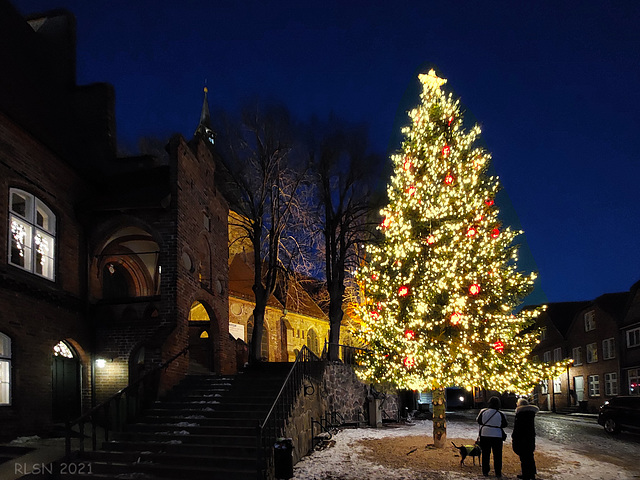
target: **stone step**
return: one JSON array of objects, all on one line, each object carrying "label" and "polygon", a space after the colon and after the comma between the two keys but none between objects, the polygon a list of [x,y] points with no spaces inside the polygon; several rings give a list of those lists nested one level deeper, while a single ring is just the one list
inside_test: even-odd
[{"label": "stone step", "polygon": [[149,415],[141,418],[137,423],[152,424],[176,424],[184,422],[193,423],[197,423],[203,426],[212,426],[227,427],[231,426],[243,428],[246,427],[256,427],[259,421],[254,418],[228,418],[224,417],[212,418],[202,414],[180,416],[175,414],[180,412],[172,410],[167,413],[173,413],[174,415],[153,416]]},{"label": "stone step", "polygon": [[175,441],[165,442],[158,441],[152,442],[126,441],[124,440],[116,440],[103,443],[102,449],[106,451],[123,452],[131,451],[140,452],[150,451],[153,452],[163,452],[180,455],[192,455],[217,457],[248,458],[255,458],[257,454],[257,445],[214,445],[208,444],[204,445],[189,443],[176,443]]},{"label": "stone step", "polygon": [[236,466],[240,464],[247,469],[251,469],[255,472],[257,465],[257,458],[254,450],[254,455],[246,455],[232,456],[233,452],[229,451],[227,455],[220,455],[214,456],[206,454],[200,455],[193,453],[188,454],[146,450],[140,451],[133,450],[127,451],[112,451],[101,450],[93,452],[86,452],[81,455],[80,461],[85,462],[105,462],[127,463],[131,464],[138,463],[150,463],[166,465],[196,465],[200,467],[211,467],[228,469]]},{"label": "stone step", "polygon": [[256,480],[256,470],[255,465],[246,467],[239,465],[230,468],[220,467],[210,467],[191,464],[169,465],[153,463],[139,463],[108,461],[104,462],[98,461],[92,461],[89,465],[90,471],[82,475],[69,473],[58,477],[62,480],[81,479],[88,479],[147,480],[164,479],[183,480],[187,478],[191,480]]},{"label": "stone step", "polygon": [[256,435],[208,435],[185,433],[189,431],[178,427],[174,430],[170,430],[164,431],[160,430],[153,432],[119,432],[114,436],[114,440],[118,440],[142,442],[158,442],[179,441],[185,444],[214,445],[221,445],[252,446],[256,444]]},{"label": "stone step", "polygon": [[235,436],[251,436],[256,434],[256,425],[243,427],[235,425],[222,426],[216,425],[203,426],[192,422],[180,422],[173,424],[147,423],[136,423],[125,426],[124,432],[167,432],[175,430],[186,431],[193,435],[211,435],[216,436],[220,435]]}]

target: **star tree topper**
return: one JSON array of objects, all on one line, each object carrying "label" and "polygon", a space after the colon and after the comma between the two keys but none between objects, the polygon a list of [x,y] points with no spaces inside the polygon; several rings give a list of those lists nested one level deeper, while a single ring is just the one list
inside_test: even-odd
[{"label": "star tree topper", "polygon": [[418,79],[422,82],[424,91],[425,93],[431,90],[439,90],[441,85],[447,82],[447,80],[443,78],[437,76],[434,69],[432,69],[426,74],[420,74]]}]

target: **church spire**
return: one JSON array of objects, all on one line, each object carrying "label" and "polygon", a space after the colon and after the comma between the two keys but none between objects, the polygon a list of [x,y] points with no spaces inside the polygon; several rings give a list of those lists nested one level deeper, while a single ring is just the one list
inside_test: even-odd
[{"label": "church spire", "polygon": [[198,126],[193,136],[201,136],[213,144],[215,140],[215,132],[211,129],[210,120],[210,116],[208,100],[208,89],[205,85],[204,90],[204,97],[203,104],[201,112],[200,119]]}]

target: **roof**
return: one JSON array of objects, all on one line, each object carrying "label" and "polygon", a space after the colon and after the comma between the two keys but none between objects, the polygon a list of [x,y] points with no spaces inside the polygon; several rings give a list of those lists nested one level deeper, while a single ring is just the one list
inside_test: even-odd
[{"label": "roof", "polygon": [[617,321],[621,321],[627,308],[627,303],[630,293],[628,292],[620,292],[616,293],[603,294],[594,301],[594,304],[613,317]]},{"label": "roof", "polygon": [[[233,258],[229,267],[229,294],[230,296],[246,300],[255,303],[255,295],[252,288],[254,284],[254,273],[253,269],[245,260],[242,254],[236,254]],[[283,305],[272,294],[267,303],[268,305],[276,308],[283,309]]]},{"label": "roof", "polygon": [[591,304],[593,302],[587,301],[575,301],[573,302],[560,302],[548,304],[546,312],[545,312],[552,323],[563,337],[565,337],[576,315],[582,310]]}]

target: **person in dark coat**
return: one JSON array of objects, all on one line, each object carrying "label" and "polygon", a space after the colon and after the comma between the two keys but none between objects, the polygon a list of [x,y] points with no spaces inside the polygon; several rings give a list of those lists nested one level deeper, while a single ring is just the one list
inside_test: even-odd
[{"label": "person in dark coat", "polygon": [[535,476],[537,472],[534,456],[535,446],[535,426],[534,422],[535,416],[539,409],[534,405],[529,405],[526,399],[522,398],[518,400],[517,405],[512,436],[512,446],[513,450],[520,458],[522,474],[517,477],[526,480],[535,480]]},{"label": "person in dark coat", "polygon": [[494,468],[496,477],[501,478],[502,462],[502,454],[503,442],[506,437],[503,429],[508,425],[505,415],[500,411],[501,403],[498,397],[494,396],[489,399],[488,408],[481,410],[477,418],[477,422],[481,425],[479,433],[482,456],[481,460],[483,475],[488,477],[490,468],[490,461],[491,453],[493,453]]}]

